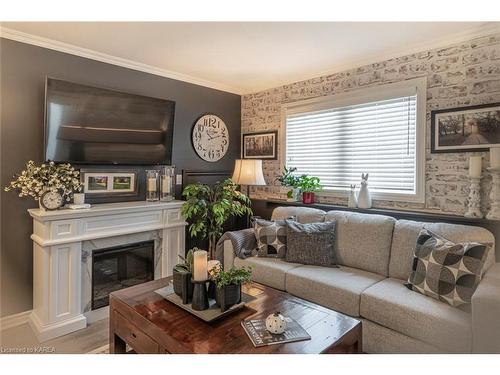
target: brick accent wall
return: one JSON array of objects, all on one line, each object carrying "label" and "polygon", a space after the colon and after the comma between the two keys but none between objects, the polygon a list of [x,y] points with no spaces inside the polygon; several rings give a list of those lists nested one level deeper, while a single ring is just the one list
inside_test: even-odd
[{"label": "brick accent wall", "polygon": [[[266,90],[242,96],[242,133],[247,133],[280,129],[281,104],[340,93],[425,76],[427,77],[426,165],[425,169],[426,187],[426,198],[424,204],[407,203],[386,201],[373,201],[373,207],[401,209],[462,215],[466,209],[468,191],[468,157],[474,155],[483,155],[483,170],[489,165],[489,153],[464,153],[430,154],[430,110],[441,109],[496,102],[500,102],[500,33],[492,35],[445,47],[417,53],[376,63],[337,73]],[[251,198],[286,198],[286,190],[274,181],[280,173],[280,160],[264,161],[264,173],[268,186],[251,188]],[[485,176],[482,181],[482,198],[483,212],[487,212],[489,205],[488,197],[491,186],[491,178],[485,169]],[[346,205],[347,199],[327,197],[320,194],[318,198],[319,202]]]}]

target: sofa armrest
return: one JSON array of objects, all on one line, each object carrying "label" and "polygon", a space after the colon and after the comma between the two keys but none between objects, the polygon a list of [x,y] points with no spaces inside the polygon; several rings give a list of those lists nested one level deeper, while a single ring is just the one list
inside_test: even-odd
[{"label": "sofa armrest", "polygon": [[236,231],[232,231],[224,233],[217,243],[216,248],[216,259],[222,262],[225,269],[229,269],[233,266],[235,257],[239,257],[244,258],[250,256],[256,245],[256,241],[253,228],[244,229]]},{"label": "sofa armrest", "polygon": [[473,336],[472,353],[500,353],[500,263],[494,263],[487,271],[478,286],[472,297],[472,330]]},{"label": "sofa armrest", "polygon": [[225,240],[223,243],[223,258],[221,261],[225,270],[227,270],[231,269],[234,265],[234,260],[236,256],[235,255],[233,245],[231,240]]}]

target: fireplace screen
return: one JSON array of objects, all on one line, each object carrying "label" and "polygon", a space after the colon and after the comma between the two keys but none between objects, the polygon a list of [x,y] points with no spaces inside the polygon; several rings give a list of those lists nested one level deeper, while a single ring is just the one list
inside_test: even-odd
[{"label": "fireplace screen", "polygon": [[92,253],[92,309],[97,309],[109,305],[109,294],[114,291],[152,280],[154,279],[154,241],[143,242],[114,247],[105,249],[97,250]]}]

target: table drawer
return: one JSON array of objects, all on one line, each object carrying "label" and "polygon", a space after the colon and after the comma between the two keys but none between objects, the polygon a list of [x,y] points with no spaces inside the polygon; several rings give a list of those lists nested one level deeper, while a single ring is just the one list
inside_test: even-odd
[{"label": "table drawer", "polygon": [[142,354],[154,354],[158,353],[158,346],[156,342],[144,333],[138,329],[135,325],[116,312],[114,312],[114,325],[115,333],[123,340],[136,352]]}]

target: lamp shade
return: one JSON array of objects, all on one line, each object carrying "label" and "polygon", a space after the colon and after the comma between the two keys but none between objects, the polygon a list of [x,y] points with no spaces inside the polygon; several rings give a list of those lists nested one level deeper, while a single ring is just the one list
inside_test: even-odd
[{"label": "lamp shade", "polygon": [[259,185],[261,186],[266,184],[263,174],[262,167],[262,160],[250,159],[236,159],[234,170],[232,178],[233,182],[240,185],[250,185],[255,186]]}]

